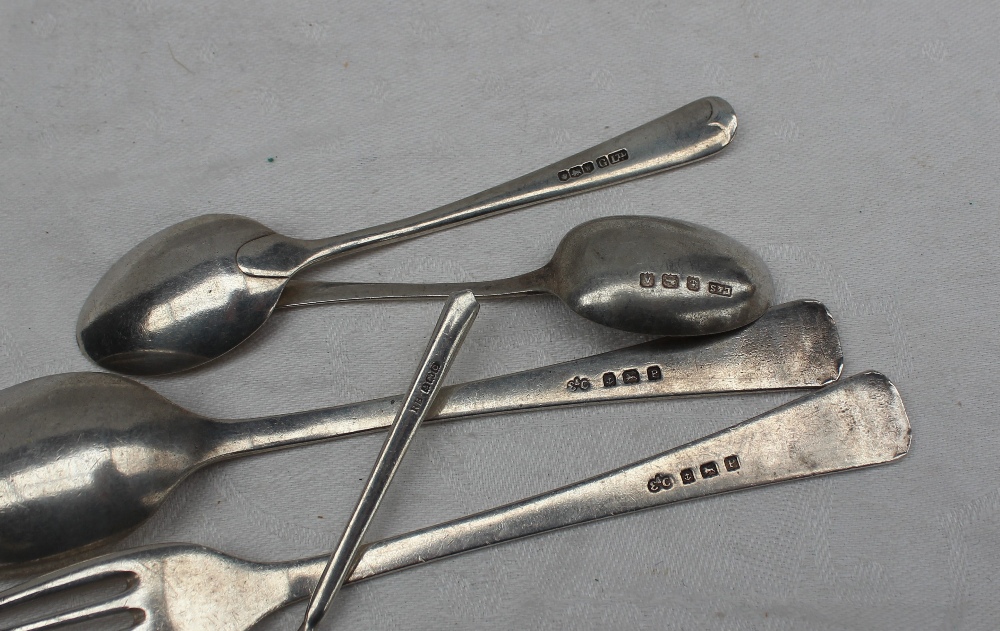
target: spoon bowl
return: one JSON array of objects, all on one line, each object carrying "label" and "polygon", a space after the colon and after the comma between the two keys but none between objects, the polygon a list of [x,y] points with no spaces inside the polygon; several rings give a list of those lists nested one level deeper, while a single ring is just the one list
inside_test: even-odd
[{"label": "spoon bowl", "polygon": [[118,372],[137,375],[154,375],[174,372],[202,364],[230,350],[252,334],[268,319],[288,278],[266,278],[247,275],[238,267],[234,254],[241,244],[274,232],[254,221],[237,215],[216,214],[197,217],[174,225],[149,237],[116,262],[99,282],[84,304],[77,323],[78,342],[83,351],[102,367]]},{"label": "spoon bowl", "polygon": [[551,279],[552,291],[581,316],[609,327],[637,333],[679,336],[715,334],[744,326],[760,317],[770,305],[774,295],[772,279],[765,263],[753,251],[722,233],[689,222],[653,217],[613,217],[591,221],[574,228],[559,245],[552,260],[546,267]]},{"label": "spoon bowl", "polygon": [[72,550],[96,547],[116,538],[147,519],[167,495],[203,456],[203,448],[211,421],[191,413],[131,379],[107,373],[67,373],[31,380],[0,392],[0,422],[3,428],[3,447],[0,451],[0,477],[5,488],[0,494],[0,558],[5,563],[29,561]]}]

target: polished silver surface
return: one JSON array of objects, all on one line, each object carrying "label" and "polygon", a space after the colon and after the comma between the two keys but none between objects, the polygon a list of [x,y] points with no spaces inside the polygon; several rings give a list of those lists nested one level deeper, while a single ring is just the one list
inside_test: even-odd
[{"label": "polished silver surface", "polygon": [[479,305],[471,291],[462,291],[451,296],[445,305],[433,332],[428,346],[415,374],[411,388],[401,404],[367,482],[339,542],[322,572],[308,604],[300,631],[312,631],[325,616],[338,592],[354,566],[365,534],[404,456],[413,437],[436,399],[441,386],[479,310]]},{"label": "polished silver surface", "polygon": [[[575,484],[483,512],[368,545],[348,582],[357,582],[473,550],[574,525],[692,499],[785,481],[891,462],[908,453],[911,427],[898,392],[885,376],[872,372],[855,376],[715,434]],[[245,631],[272,612],[307,597],[324,565],[326,556],[283,563],[259,563],[234,558],[205,547],[185,544],[165,544],[108,555],[48,574],[0,594],[0,615],[17,604],[41,598],[57,597],[67,588],[113,576],[127,581],[127,588],[103,602],[66,611],[9,630],[14,631],[39,631],[72,621],[131,611],[136,620],[134,628],[162,631]]]},{"label": "polished silver surface", "polygon": [[[20,570],[26,563],[55,555],[68,555],[113,541],[143,523],[186,475],[215,460],[384,429],[394,420],[399,396],[331,408],[248,420],[213,420],[182,409],[146,387],[124,377],[105,373],[68,373],[31,380],[0,392],[0,559],[0,569]],[[656,397],[700,395],[820,386],[839,377],[842,364],[841,347],[834,322],[822,303],[803,300],[774,307],[752,325],[735,331],[701,338],[668,338],[541,368],[445,387],[428,417],[439,420],[559,406]]]},{"label": "polished silver surface", "polygon": [[731,106],[715,96],[693,102],[664,116],[564,160],[478,194],[413,217],[327,239],[310,241],[287,238],[252,220],[236,215],[210,215],[189,219],[154,234],[118,260],[100,280],[84,304],[77,322],[77,338],[83,352],[104,368],[128,374],[143,375],[163,374],[193,368],[228,352],[256,331],[271,314],[290,276],[307,265],[357,251],[407,239],[496,214],[614,184],[685,164],[708,156],[724,148],[735,134],[737,122]]},{"label": "polished silver surface", "polygon": [[759,256],[729,236],[696,224],[651,216],[616,216],[591,220],[572,229],[560,243],[549,263],[534,271],[508,279],[471,283],[411,284],[362,284],[291,280],[278,302],[278,308],[359,300],[443,297],[462,289],[472,290],[479,298],[552,293],[585,318],[616,329],[649,334],[683,336],[713,334],[744,326],[761,316],[773,300],[774,290],[769,270]]}]

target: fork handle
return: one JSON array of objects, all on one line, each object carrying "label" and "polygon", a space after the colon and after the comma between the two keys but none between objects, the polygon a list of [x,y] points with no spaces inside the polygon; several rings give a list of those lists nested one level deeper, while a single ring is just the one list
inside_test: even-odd
[{"label": "fork handle", "polygon": [[[872,372],[859,374],[749,420],[684,446],[568,486],[490,510],[367,545],[348,582],[353,583],[481,548],[574,525],[654,507],[779,482],[889,462],[906,455],[910,442],[910,424],[897,390],[883,374]],[[327,557],[299,561],[291,567],[292,595],[297,599],[307,597]]]}]

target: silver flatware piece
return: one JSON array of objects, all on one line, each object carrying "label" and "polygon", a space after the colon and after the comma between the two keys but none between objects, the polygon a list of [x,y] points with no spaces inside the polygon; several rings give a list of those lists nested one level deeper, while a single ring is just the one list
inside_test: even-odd
[{"label": "silver flatware piece", "polygon": [[323,618],[353,567],[364,536],[413,437],[435,400],[448,371],[479,310],[478,302],[470,291],[463,291],[450,297],[445,305],[413,380],[411,389],[402,402],[371,473],[341,538],[322,573],[310,599],[300,631],[313,631]]}]

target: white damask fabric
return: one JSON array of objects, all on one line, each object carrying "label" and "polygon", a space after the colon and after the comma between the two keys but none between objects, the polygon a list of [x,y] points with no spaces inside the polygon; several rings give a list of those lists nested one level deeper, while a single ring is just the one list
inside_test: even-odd
[{"label": "white damask fabric", "polygon": [[[143,238],[175,222],[207,212],[237,212],[291,236],[325,237],[431,209],[562,158],[703,96],[717,94],[732,103],[740,120],[737,138],[724,152],[698,165],[458,228],[319,268],[309,277],[361,281],[460,281],[516,275],[545,263],[566,231],[587,219],[616,214],[649,214],[695,221],[733,236],[760,252],[773,270],[780,299],[819,298],[838,319],[848,374],[876,368],[894,379],[914,426],[912,452],[896,464],[703,500],[582,526],[436,563],[344,590],[324,629],[607,629],[805,631],[873,630],[993,630],[1000,624],[1000,520],[997,255],[1000,92],[1000,4],[979,2],[657,2],[241,2],[7,2],[0,11],[0,388],[54,372],[95,370],[77,349],[74,334],[78,309],[106,268]],[[668,449],[776,406],[795,395],[768,394],[544,411],[428,426],[420,431],[368,536],[381,538],[547,490]],[[403,392],[438,314],[439,303],[358,303],[277,314],[252,341],[204,370],[142,381],[190,410],[217,417],[247,417],[346,403]],[[170,496],[159,513],[114,549],[165,541],[197,542],[246,558],[278,561],[327,552],[338,538],[383,439],[374,435],[234,461],[197,473]],[[550,297],[485,303],[449,381],[458,382],[553,363],[626,345],[636,338],[587,323]],[[298,605],[259,625],[267,631],[295,627],[304,609]]]}]

